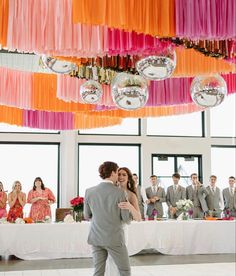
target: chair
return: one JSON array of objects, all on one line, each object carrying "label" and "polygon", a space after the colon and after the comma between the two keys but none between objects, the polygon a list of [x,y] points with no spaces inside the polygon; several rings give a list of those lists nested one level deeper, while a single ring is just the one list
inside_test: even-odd
[{"label": "chair", "polygon": [[55,218],[56,222],[63,221],[65,217],[67,214],[71,214],[72,212],[72,208],[58,208],[56,209]]}]

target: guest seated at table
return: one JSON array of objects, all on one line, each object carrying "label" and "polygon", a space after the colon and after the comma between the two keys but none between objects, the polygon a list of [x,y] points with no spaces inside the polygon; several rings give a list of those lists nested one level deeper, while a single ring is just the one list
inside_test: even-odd
[{"label": "guest seated at table", "polygon": [[207,213],[208,209],[208,207],[205,199],[208,194],[208,192],[201,182],[200,184],[198,179],[198,175],[195,173],[194,173],[190,176],[192,184],[187,187],[186,190],[186,197],[192,201],[194,206],[193,211],[193,218],[203,218],[206,213]]},{"label": "guest seated at table", "polygon": [[23,218],[23,208],[26,203],[26,194],[22,192],[22,186],[20,182],[21,181],[15,181],[13,184],[12,191],[8,196],[8,201],[10,208],[10,209],[7,216],[7,220],[10,222],[16,222],[14,221],[18,218]]},{"label": "guest seated at table", "polygon": [[166,204],[167,202],[168,208],[168,212],[169,218],[174,219],[175,219],[179,216],[181,212],[178,211],[176,206],[176,202],[180,200],[186,199],[186,189],[180,185],[179,186],[180,174],[178,173],[176,173],[172,175],[173,185],[169,186],[167,189]]},{"label": "guest seated at table", "polygon": [[51,204],[55,203],[56,200],[55,197],[50,189],[45,187],[43,182],[41,178],[40,177],[36,177],[34,181],[33,188],[29,193],[28,195],[27,202],[31,204],[30,215],[31,218],[35,221],[43,221],[47,215],[48,216],[51,217]]},{"label": "guest seated at table", "polygon": [[221,217],[221,213],[224,207],[222,194],[220,189],[217,187],[216,186],[217,177],[215,175],[211,175],[210,178],[210,182],[209,186],[207,186],[208,195],[206,197],[206,201],[209,209],[208,214],[211,217],[215,217],[219,218]]},{"label": "guest seated at table", "polygon": [[146,193],[147,199],[146,204],[147,202],[147,215],[149,219],[154,219],[155,213],[157,217],[158,218],[162,218],[163,214],[163,208],[162,203],[166,201],[166,197],[164,189],[159,185],[158,180],[156,175],[152,175],[151,177],[150,175],[151,186],[147,188],[146,189]]},{"label": "guest seated at table", "polygon": [[229,187],[224,189],[223,192],[224,207],[224,211],[225,215],[231,216],[232,217],[236,217],[236,191],[235,182],[236,184],[235,178],[234,176],[230,176],[228,181],[229,183]]},{"label": "guest seated at table", "polygon": [[0,182],[0,219],[6,217],[7,217],[6,205],[7,199],[7,195],[5,191],[4,192],[4,188],[2,182]]}]

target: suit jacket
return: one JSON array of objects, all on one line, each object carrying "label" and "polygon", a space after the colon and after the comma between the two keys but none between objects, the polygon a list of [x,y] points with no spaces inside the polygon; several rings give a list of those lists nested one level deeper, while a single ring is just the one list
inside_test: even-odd
[{"label": "suit jacket", "polygon": [[183,187],[179,185],[178,186],[177,190],[175,193],[173,185],[172,185],[167,188],[166,204],[167,202],[168,207],[176,207],[176,203],[179,199],[180,200],[186,199],[186,189]]},{"label": "suit jacket", "polygon": [[150,187],[146,188],[146,195],[148,199],[149,199],[155,196],[158,196],[160,199],[154,203],[149,203],[147,206],[147,214],[148,216],[152,216],[152,213],[155,208],[158,212],[158,216],[163,216],[163,209],[162,202],[165,202],[166,200],[166,198],[164,188],[163,188],[159,186],[157,188],[157,192],[155,193],[153,193],[152,187]]},{"label": "suit jacket", "polygon": [[91,218],[91,225],[89,234],[88,239],[88,243],[97,246],[117,246],[124,245],[125,241],[123,227],[123,223],[129,223],[131,218],[128,210],[120,209],[117,204],[127,200],[124,192],[119,188],[108,182],[103,182],[98,185],[94,187],[87,189],[85,195],[84,212],[84,216],[87,220]]},{"label": "suit jacket", "polygon": [[[201,209],[205,212],[209,211],[208,210],[208,207],[206,201],[206,199],[205,199],[208,194],[208,192],[204,186],[202,186],[197,189],[197,196],[201,206]],[[187,199],[191,199],[189,200],[194,201],[194,191],[192,185],[189,185],[186,189],[186,195]]]},{"label": "suit jacket", "polygon": [[208,192],[208,195],[206,196],[206,200],[209,210],[220,210],[221,197],[220,193],[221,193],[220,189],[218,187],[214,187],[216,188],[215,192],[212,192],[212,190],[210,186],[207,186],[206,188]]},{"label": "suit jacket", "polygon": [[233,197],[230,192],[229,188],[225,188],[224,190],[223,188],[223,197],[225,209],[236,209],[236,193],[235,191]]}]

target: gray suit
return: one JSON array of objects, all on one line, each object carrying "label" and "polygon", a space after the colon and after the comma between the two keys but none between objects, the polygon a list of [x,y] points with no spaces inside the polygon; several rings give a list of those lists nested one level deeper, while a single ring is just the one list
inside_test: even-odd
[{"label": "gray suit", "polygon": [[221,199],[220,194],[221,192],[219,188],[217,187],[215,187],[215,191],[214,193],[209,185],[206,189],[207,189],[208,193],[207,197],[206,195],[206,200],[209,210],[210,211],[212,212],[212,216],[220,218],[222,210],[220,208],[220,203]]},{"label": "gray suit", "polygon": [[128,253],[126,247],[123,227],[123,223],[130,223],[130,215],[128,210],[120,209],[117,204],[126,200],[125,193],[119,188],[108,182],[103,182],[96,186],[86,190],[84,208],[84,217],[87,219],[92,219],[88,239],[88,243],[92,245],[93,257],[95,268],[94,276],[103,276],[105,271],[105,265],[108,254],[110,254],[119,269],[120,275],[127,276],[131,275]]},{"label": "gray suit", "polygon": [[174,186],[172,185],[167,188],[167,191],[166,202],[169,208],[168,207],[168,211],[169,217],[173,218],[177,218],[180,214],[181,213],[180,211],[176,211],[176,213],[174,215],[170,213],[170,207],[176,207],[176,202],[180,200],[186,199],[186,189],[183,187],[179,185],[176,191],[174,190]]},{"label": "gray suit", "polygon": [[205,213],[208,211],[208,208],[205,197],[208,195],[208,192],[204,186],[199,187],[196,192],[193,188],[192,185],[189,185],[186,189],[186,197],[192,201],[194,205],[193,212],[193,218],[203,218]]},{"label": "gray suit", "polygon": [[162,202],[165,202],[166,200],[165,192],[163,188],[159,186],[157,188],[157,192],[155,193],[153,193],[152,187],[150,187],[146,188],[146,195],[148,199],[149,199],[155,196],[159,197],[160,199],[154,203],[149,203],[147,206],[147,214],[149,218],[153,219],[154,217],[152,213],[155,208],[158,212],[157,217],[160,218],[163,216],[163,209]]},{"label": "gray suit", "polygon": [[141,188],[139,184],[137,187],[137,195],[138,203],[140,211],[142,218],[143,220],[144,218],[144,202],[141,192]]},{"label": "gray suit", "polygon": [[225,214],[228,209],[230,212],[230,216],[232,216],[236,217],[236,194],[235,190],[233,194],[231,194],[231,193],[229,189],[230,188],[225,188],[224,190],[223,188],[223,193],[224,207],[225,205],[224,210]]}]

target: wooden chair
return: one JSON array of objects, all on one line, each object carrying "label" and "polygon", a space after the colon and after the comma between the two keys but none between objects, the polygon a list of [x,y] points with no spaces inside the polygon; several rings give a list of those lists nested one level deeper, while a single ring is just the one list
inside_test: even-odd
[{"label": "wooden chair", "polygon": [[55,218],[56,222],[63,221],[66,215],[68,214],[72,214],[72,208],[58,208],[56,209]]}]

